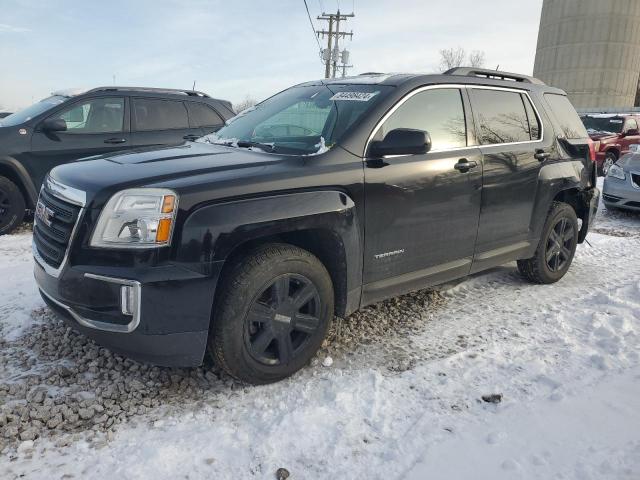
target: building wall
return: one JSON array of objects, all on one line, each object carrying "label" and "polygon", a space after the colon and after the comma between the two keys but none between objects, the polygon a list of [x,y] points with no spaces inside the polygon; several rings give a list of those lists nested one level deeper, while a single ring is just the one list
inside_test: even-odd
[{"label": "building wall", "polygon": [[548,84],[565,90],[576,107],[599,109],[610,107],[621,108],[634,106],[640,72],[640,0],[544,0],[542,11],[534,70],[534,75]]}]

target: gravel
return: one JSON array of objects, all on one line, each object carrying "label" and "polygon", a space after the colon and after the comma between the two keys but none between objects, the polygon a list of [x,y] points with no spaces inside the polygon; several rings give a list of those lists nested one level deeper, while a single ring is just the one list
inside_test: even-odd
[{"label": "gravel", "polygon": [[[207,358],[203,367],[189,369],[165,368],[136,362],[113,353],[70,329],[47,308],[38,308],[31,313],[35,324],[15,340],[0,339],[0,392],[0,450],[33,447],[30,443],[42,437],[57,437],[59,445],[66,445],[75,440],[78,434],[84,434],[90,442],[101,446],[122,423],[141,420],[152,423],[166,414],[191,408],[199,402],[215,400],[216,396],[229,397],[237,390],[247,388],[221,372]],[[424,290],[368,307],[344,319],[336,318],[320,351],[309,368],[360,368],[372,359],[386,366],[390,374],[412,368],[419,359],[411,347],[410,336],[428,320],[427,312],[431,312],[445,300],[437,291]]]}]

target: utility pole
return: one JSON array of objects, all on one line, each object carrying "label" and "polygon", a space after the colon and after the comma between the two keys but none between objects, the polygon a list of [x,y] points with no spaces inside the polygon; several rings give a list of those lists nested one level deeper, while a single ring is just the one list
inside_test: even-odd
[{"label": "utility pole", "polygon": [[[349,14],[341,14],[339,10],[334,14],[327,14],[323,12],[317,19],[323,21],[328,21],[328,30],[316,30],[318,37],[327,38],[327,48],[323,53],[323,59],[325,63],[325,78],[335,78],[336,76],[340,54],[339,47],[339,39],[348,37],[352,38],[354,32],[348,32],[340,31],[340,22],[356,16],[353,13]],[[345,69],[351,67],[347,65],[342,66],[344,76]]]}]

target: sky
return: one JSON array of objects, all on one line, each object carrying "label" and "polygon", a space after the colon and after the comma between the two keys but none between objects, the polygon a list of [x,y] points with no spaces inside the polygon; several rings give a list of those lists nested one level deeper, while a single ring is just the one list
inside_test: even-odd
[{"label": "sky", "polygon": [[[323,77],[324,69],[319,57],[319,49],[302,0],[128,0],[0,0],[0,107],[9,110],[22,108],[49,95],[53,90],[111,85],[118,85],[175,88],[195,88],[218,98],[239,102],[248,97],[260,100],[294,84]],[[342,0],[340,7],[343,13],[354,11],[356,16],[345,25],[347,31],[353,30],[353,40],[342,43],[351,53],[352,75],[369,71],[390,72],[432,72],[438,69],[441,49],[462,47],[468,51],[481,50],[485,52],[487,67],[532,74],[542,0]],[[339,0],[307,0],[315,28],[327,27],[315,18],[322,12],[336,12]]]}]

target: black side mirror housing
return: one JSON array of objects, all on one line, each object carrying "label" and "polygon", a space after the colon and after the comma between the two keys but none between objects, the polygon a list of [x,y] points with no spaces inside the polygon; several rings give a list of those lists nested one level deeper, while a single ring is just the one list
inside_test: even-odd
[{"label": "black side mirror housing", "polygon": [[624,136],[636,136],[640,135],[640,130],[638,129],[628,129],[624,134]]},{"label": "black side mirror housing", "polygon": [[426,154],[431,148],[431,140],[430,135],[426,131],[414,129],[401,128],[390,131],[382,141],[376,141],[371,143],[369,151],[369,156],[376,158],[391,155],[403,155]]},{"label": "black side mirror housing", "polygon": [[67,125],[65,120],[61,118],[49,118],[44,120],[41,125],[41,129],[46,132],[62,132],[67,130]]}]

